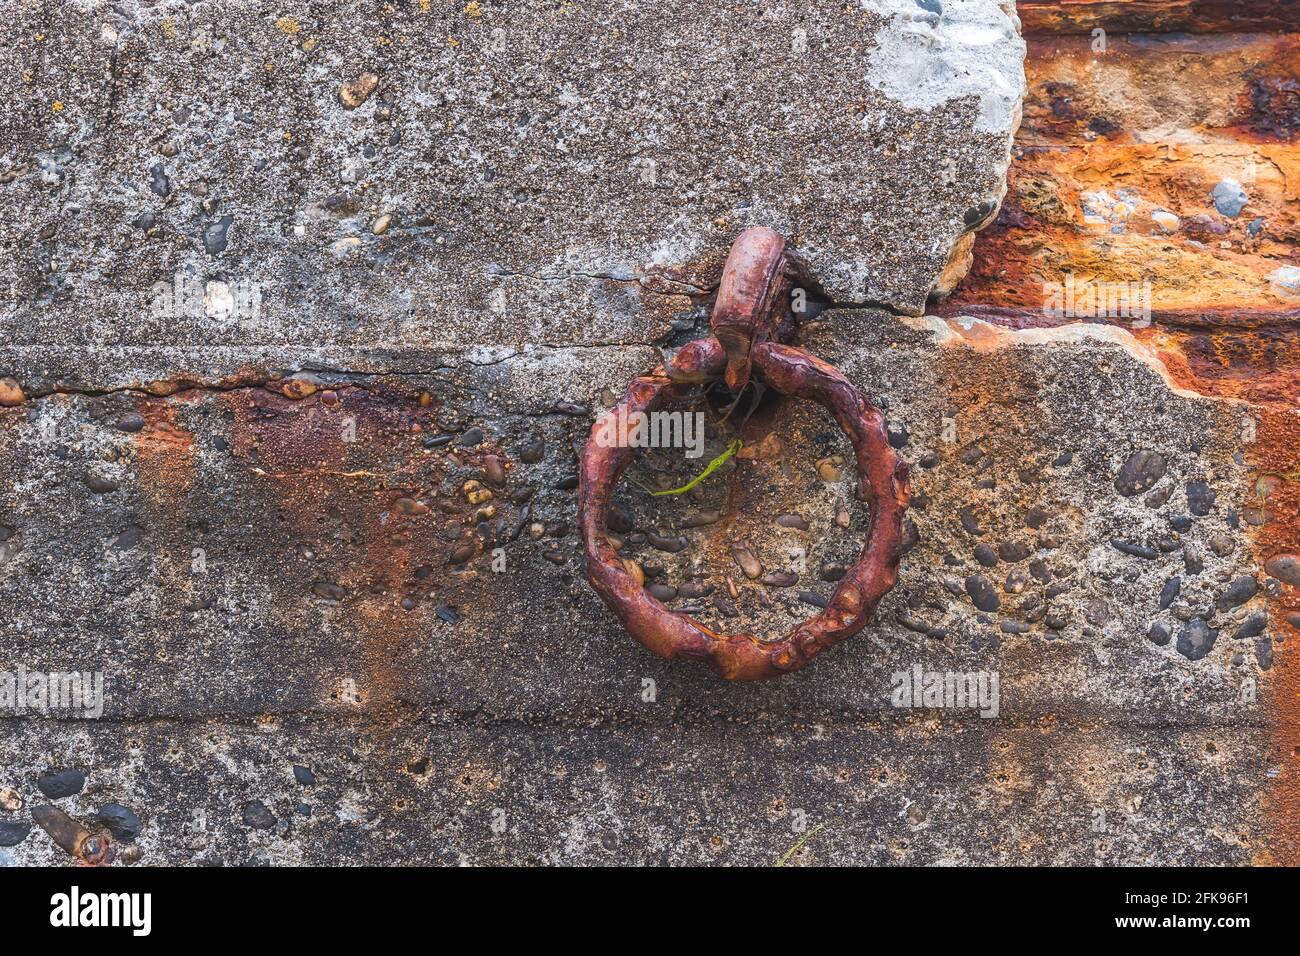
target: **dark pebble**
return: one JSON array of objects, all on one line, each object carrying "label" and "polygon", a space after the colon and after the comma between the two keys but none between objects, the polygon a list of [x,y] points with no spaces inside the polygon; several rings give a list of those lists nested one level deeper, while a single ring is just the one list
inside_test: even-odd
[{"label": "dark pebble", "polygon": [[489,484],[498,487],[504,483],[506,475],[505,470],[500,458],[490,454],[483,459],[483,469],[486,480]]},{"label": "dark pebble", "polygon": [[1272,641],[1267,637],[1262,637],[1256,641],[1255,646],[1256,654],[1259,665],[1262,670],[1269,670],[1273,662],[1273,650]]},{"label": "dark pebble", "polygon": [[31,832],[31,825],[23,821],[0,820],[0,847],[12,847],[21,843]]},{"label": "dark pebble", "polygon": [[721,517],[719,513],[715,511],[705,511],[692,514],[683,519],[680,523],[681,529],[688,529],[707,526],[717,522]]},{"label": "dark pebble", "polygon": [[347,590],[341,586],[331,582],[318,580],[312,584],[312,591],[318,596],[329,600],[338,601],[344,600],[347,596]]},{"label": "dark pebble", "polygon": [[720,594],[714,596],[714,605],[720,614],[726,617],[735,617],[737,613],[735,606],[726,598]]},{"label": "dark pebble", "polygon": [[1197,617],[1188,622],[1179,633],[1176,645],[1177,651],[1190,660],[1197,660],[1206,656],[1216,641],[1218,634],[1217,630],[1211,628],[1204,619]]},{"label": "dark pebble", "polygon": [[1170,642],[1171,634],[1167,626],[1161,622],[1158,621],[1153,623],[1148,630],[1146,636],[1153,643],[1159,646],[1166,646]]},{"label": "dark pebble", "polygon": [[1012,563],[1023,561],[1031,554],[1031,547],[1024,542],[1008,540],[1000,543],[998,549],[998,553],[1002,560]]},{"label": "dark pebble", "polygon": [[896,615],[896,620],[906,628],[917,633],[928,634],[932,626],[913,611],[905,608],[898,611]]},{"label": "dark pebble", "polygon": [[1001,624],[1001,632],[1011,634],[1022,634],[1027,633],[1032,629],[1030,625],[1026,623],[1012,620],[1004,620]]},{"label": "dark pebble", "polygon": [[434,448],[444,446],[451,443],[455,439],[455,435],[448,433],[443,433],[426,438],[423,443],[424,447],[429,448]]},{"label": "dark pebble", "polygon": [[927,450],[920,458],[918,463],[922,468],[929,469],[933,468],[939,464],[940,460],[938,453],[932,450]]},{"label": "dark pebble", "polygon": [[844,564],[838,562],[828,561],[821,564],[819,571],[819,576],[823,581],[832,582],[837,582],[843,578],[847,570]]},{"label": "dark pebble", "polygon": [[86,782],[86,776],[84,772],[74,769],[67,769],[39,777],[37,782],[38,789],[49,799],[61,799],[77,794],[82,790]]},{"label": "dark pebble", "polygon": [[798,576],[791,572],[778,570],[766,573],[761,578],[761,582],[765,585],[772,587],[779,587],[783,588],[792,586],[798,582]]},{"label": "dark pebble", "polygon": [[667,536],[652,532],[646,532],[646,541],[654,548],[661,551],[672,553],[680,552],[687,547],[688,542],[685,537],[677,536]]},{"label": "dark pebble", "polygon": [[1177,597],[1180,592],[1182,582],[1180,577],[1174,576],[1167,581],[1160,592],[1158,605],[1161,610],[1167,609]]},{"label": "dark pebble", "polygon": [[646,585],[646,591],[655,598],[661,601],[669,601],[675,599],[678,593],[676,588],[656,582],[653,582]]},{"label": "dark pebble", "polygon": [[204,229],[202,237],[205,250],[211,255],[218,255],[226,250],[228,239],[228,231],[233,222],[233,216],[225,215],[208,224]]},{"label": "dark pebble", "polygon": [[1059,454],[1053,462],[1053,467],[1064,467],[1070,465],[1073,460],[1073,451],[1068,450]]},{"label": "dark pebble", "polygon": [[457,611],[453,607],[446,605],[440,605],[435,608],[435,615],[441,620],[449,624],[456,625],[460,620],[460,616]]},{"label": "dark pebble", "polygon": [[783,514],[776,519],[776,523],[782,527],[796,529],[804,531],[809,530],[809,526],[806,520],[797,514]]},{"label": "dark pebble", "polygon": [[1180,534],[1187,533],[1192,528],[1192,522],[1191,518],[1185,515],[1179,514],[1170,517],[1169,521],[1172,528]]},{"label": "dark pebble", "polygon": [[980,543],[975,548],[973,554],[976,561],[981,565],[987,568],[995,567],[998,563],[998,556],[991,546],[985,543]]},{"label": "dark pebble", "polygon": [[979,521],[973,510],[969,507],[963,507],[958,510],[958,517],[965,531],[974,536],[978,536],[983,534],[983,530],[980,525]]},{"label": "dark pebble", "polygon": [[577,417],[589,415],[589,409],[585,406],[570,402],[559,402],[554,407],[554,411],[560,414]]},{"label": "dark pebble", "polygon": [[134,412],[130,412],[119,417],[114,424],[115,428],[120,431],[129,433],[138,432],[143,429],[145,422],[144,418],[138,413]]},{"label": "dark pebble", "polygon": [[116,803],[109,803],[100,807],[95,817],[96,821],[108,829],[115,839],[123,843],[133,843],[139,835],[141,827],[141,822],[136,814],[128,808]]},{"label": "dark pebble", "polygon": [[800,591],[798,594],[799,600],[805,603],[818,608],[823,608],[827,607],[828,603],[827,599],[815,592],[809,591]]},{"label": "dark pebble", "polygon": [[905,555],[915,548],[920,539],[919,530],[914,521],[908,517],[904,517],[902,524],[902,538],[899,546],[900,550],[900,554]]},{"label": "dark pebble", "polygon": [[1036,558],[1030,562],[1028,566],[1030,574],[1037,580],[1044,583],[1052,581],[1052,573],[1046,561],[1040,558]]},{"label": "dark pebble", "polygon": [[1216,492],[1210,488],[1205,481],[1189,482],[1186,487],[1186,492],[1189,511],[1196,516],[1205,516],[1209,514],[1217,496]]},{"label": "dark pebble", "polygon": [[150,190],[160,197],[165,197],[169,195],[171,190],[170,181],[161,162],[150,168],[150,182],[149,186]]},{"label": "dark pebble", "polygon": [[1252,598],[1257,593],[1258,587],[1254,577],[1244,576],[1233,581],[1216,599],[1216,606],[1221,610],[1227,610],[1239,606]]},{"label": "dark pebble", "polygon": [[1024,521],[1027,526],[1032,529],[1038,529],[1042,527],[1050,517],[1050,513],[1044,508],[1040,506],[1034,506],[1026,513]]},{"label": "dark pebble", "polygon": [[468,429],[461,434],[458,442],[459,446],[472,447],[477,445],[484,441],[485,434],[482,428],[476,426]]},{"label": "dark pebble", "polygon": [[713,585],[707,582],[693,581],[688,581],[683,583],[679,589],[680,596],[686,599],[696,599],[708,596],[714,592],[715,588]]},{"label": "dark pebble", "polygon": [[1114,489],[1123,496],[1131,497],[1150,489],[1164,476],[1167,466],[1163,457],[1151,450],[1140,450],[1135,452],[1124,462],[1114,481]]},{"label": "dark pebble", "polygon": [[910,435],[905,425],[900,423],[896,426],[888,426],[888,440],[890,445],[896,449],[901,449],[907,446],[910,440]]},{"label": "dark pebble", "polygon": [[538,436],[527,441],[520,449],[518,453],[519,460],[525,463],[532,464],[540,462],[544,458],[545,452],[545,441]]},{"label": "dark pebble", "polygon": [[261,800],[252,800],[245,804],[243,810],[243,821],[245,825],[253,829],[266,830],[273,828],[276,823],[276,818]]},{"label": "dark pebble", "polygon": [[976,574],[967,577],[965,581],[965,589],[975,606],[981,611],[990,612],[996,611],[1000,605],[1000,599],[994,586],[985,576]]},{"label": "dark pebble", "polygon": [[476,541],[471,540],[463,543],[456,547],[449,555],[447,561],[448,564],[459,565],[468,561],[476,555],[478,548]]},{"label": "dark pebble", "polygon": [[1274,555],[1265,561],[1264,568],[1269,576],[1295,587],[1300,587],[1300,555],[1288,553]]},{"label": "dark pebble", "polygon": [[1267,627],[1268,617],[1267,612],[1260,610],[1252,613],[1244,619],[1234,634],[1233,639],[1238,640],[1259,637]]},{"label": "dark pebble", "polygon": [[106,494],[116,491],[119,487],[117,483],[92,474],[88,474],[85,479],[85,483],[88,489],[94,494]]},{"label": "dark pebble", "polygon": [[1155,549],[1142,545],[1117,539],[1112,539],[1111,544],[1118,550],[1128,555],[1148,560],[1153,560],[1158,557],[1158,553]]},{"label": "dark pebble", "polygon": [[316,784],[316,775],[307,767],[299,765],[293,765],[293,774],[297,783],[304,786],[310,786]]},{"label": "dark pebble", "polygon": [[565,491],[576,489],[579,484],[579,477],[575,474],[562,479],[556,483],[554,487],[558,490]]},{"label": "dark pebble", "polygon": [[1201,573],[1204,569],[1204,556],[1196,547],[1189,545],[1184,545],[1183,552],[1185,568],[1188,574],[1193,575]]}]

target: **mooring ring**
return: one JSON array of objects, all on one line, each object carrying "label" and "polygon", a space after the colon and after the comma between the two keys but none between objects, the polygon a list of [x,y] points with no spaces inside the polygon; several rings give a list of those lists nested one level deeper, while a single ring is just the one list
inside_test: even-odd
[{"label": "mooring ring", "polygon": [[[638,642],[662,657],[706,660],[724,679],[759,680],[798,670],[823,651],[861,631],[878,602],[896,583],[902,540],[902,521],[909,497],[908,468],[889,444],[885,416],[838,369],[798,348],[770,341],[755,342],[747,355],[762,381],[784,395],[812,400],[826,407],[850,439],[856,454],[859,496],[869,505],[869,524],[862,552],[838,584],[826,607],[779,640],[768,641],[751,634],[722,634],[704,626],[685,613],[673,612],[641,586],[623,564],[606,533],[606,517],[618,479],[636,457],[637,448],[599,442],[605,416],[596,422],[581,457],[578,520],[584,544],[588,580]],[[684,346],[667,368],[662,366],[632,382],[622,400],[607,415],[630,417],[633,412],[651,413],[667,401],[682,397],[694,384],[720,378],[728,367],[728,354],[715,336]]]}]

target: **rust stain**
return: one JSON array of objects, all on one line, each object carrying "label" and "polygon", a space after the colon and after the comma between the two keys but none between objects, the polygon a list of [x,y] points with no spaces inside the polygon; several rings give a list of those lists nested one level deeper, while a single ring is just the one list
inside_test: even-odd
[{"label": "rust stain", "polygon": [[193,489],[195,482],[194,453],[194,435],[176,420],[181,406],[162,398],[142,401],[137,409],[145,421],[145,427],[132,435],[132,444],[141,481],[140,486],[155,505],[164,506],[177,503]]},{"label": "rust stain", "polygon": [[[1270,625],[1268,633],[1275,637],[1273,667],[1265,676],[1267,693],[1263,696],[1272,710],[1277,776],[1266,795],[1274,836],[1271,863],[1294,866],[1300,863],[1300,662],[1293,652],[1300,635],[1300,587],[1283,584],[1275,597],[1269,600]],[[1247,446],[1254,487],[1248,500],[1259,523],[1253,543],[1257,560],[1262,564],[1280,554],[1300,554],[1300,415],[1293,405],[1260,407],[1256,441]]]},{"label": "rust stain", "polygon": [[[967,348],[990,349],[1006,342],[1006,335],[987,325],[951,322],[956,316],[974,316],[1013,329],[1052,329],[1089,321],[1127,328],[1142,351],[1156,358],[1170,387],[1249,404],[1257,432],[1241,440],[1251,471],[1243,518],[1259,564],[1281,554],[1300,554],[1300,293],[1275,279],[1279,268],[1300,264],[1300,35],[1244,32],[1300,29],[1300,8],[1280,2],[1023,0],[1017,5],[1028,36],[1027,99],[1001,215],[976,239],[973,267],[951,296],[933,307]],[[1270,713],[1276,760],[1265,796],[1273,837],[1256,861],[1294,865],[1300,861],[1300,666],[1288,651],[1300,637],[1300,588],[1284,584],[1270,595],[1271,669],[1262,671],[1263,703]],[[1107,310],[1061,309],[1051,298],[1068,279],[1077,287],[1150,283],[1149,314],[1114,314]],[[1247,203],[1235,217],[1214,204],[1211,190],[1227,179],[1244,189]],[[1103,49],[1089,33],[1099,27],[1107,32]]]},{"label": "rust stain", "polygon": [[1099,27],[1112,32],[1191,32],[1198,33],[1294,30],[1297,26],[1297,12],[1290,0],[1018,0],[1017,11],[1026,34],[1053,34],[1086,33]]},{"label": "rust stain", "polygon": [[[230,448],[254,490],[271,498],[290,523],[294,537],[316,555],[314,578],[301,581],[302,600],[320,602],[323,616],[337,614],[358,637],[358,694],[366,719],[379,727],[392,726],[413,704],[406,661],[430,642],[434,602],[455,605],[479,572],[469,565],[484,560],[483,524],[490,515],[497,530],[515,520],[514,505],[478,492],[472,502],[459,483],[448,491],[445,480],[454,466],[482,474],[481,488],[506,482],[511,464],[497,444],[425,446],[425,439],[439,434],[439,401],[417,388],[384,382],[309,389],[292,384],[224,393],[221,398],[230,419]],[[380,733],[376,745],[384,749],[387,737]]]}]

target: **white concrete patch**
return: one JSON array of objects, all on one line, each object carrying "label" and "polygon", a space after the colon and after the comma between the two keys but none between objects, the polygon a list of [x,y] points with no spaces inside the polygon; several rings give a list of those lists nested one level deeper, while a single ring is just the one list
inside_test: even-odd
[{"label": "white concrete patch", "polygon": [[961,97],[977,97],[979,104],[978,131],[1010,136],[1019,124],[1019,111],[1025,88],[1023,65],[1025,48],[1013,4],[989,0],[937,0],[929,10],[913,0],[861,0],[861,8],[886,16],[887,22],[872,53],[866,78],[873,87],[904,106],[927,110]]}]

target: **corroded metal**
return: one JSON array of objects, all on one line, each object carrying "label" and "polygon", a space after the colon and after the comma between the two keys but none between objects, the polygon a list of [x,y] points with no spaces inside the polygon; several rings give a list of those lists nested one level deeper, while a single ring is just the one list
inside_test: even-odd
[{"label": "corroded metal", "polygon": [[606,534],[605,521],[616,483],[637,454],[627,443],[603,444],[596,439],[607,426],[605,417],[596,422],[582,455],[578,512],[590,582],[636,640],[663,657],[707,660],[725,679],[758,680],[797,670],[825,650],[861,631],[876,605],[895,584],[902,540],[902,520],[909,494],[907,467],[890,446],[883,414],[838,369],[798,348],[781,342],[792,330],[788,296],[799,266],[787,253],[784,238],[769,229],[753,228],[738,237],[727,260],[712,318],[714,336],[683,347],[671,363],[633,381],[619,405],[606,414],[622,421],[684,396],[695,384],[723,377],[734,391],[743,388],[753,376],[782,394],[824,404],[850,439],[856,455],[860,497],[869,504],[871,518],[865,543],[856,563],[848,570],[824,609],[777,641],[750,634],[722,635],[682,613],[674,613],[645,590],[625,567]]},{"label": "corroded metal", "polygon": [[109,866],[116,856],[113,840],[110,835],[102,830],[91,831],[58,808],[50,805],[43,805],[32,808],[32,818],[52,839],[64,851],[76,858],[77,865],[92,867]]}]

